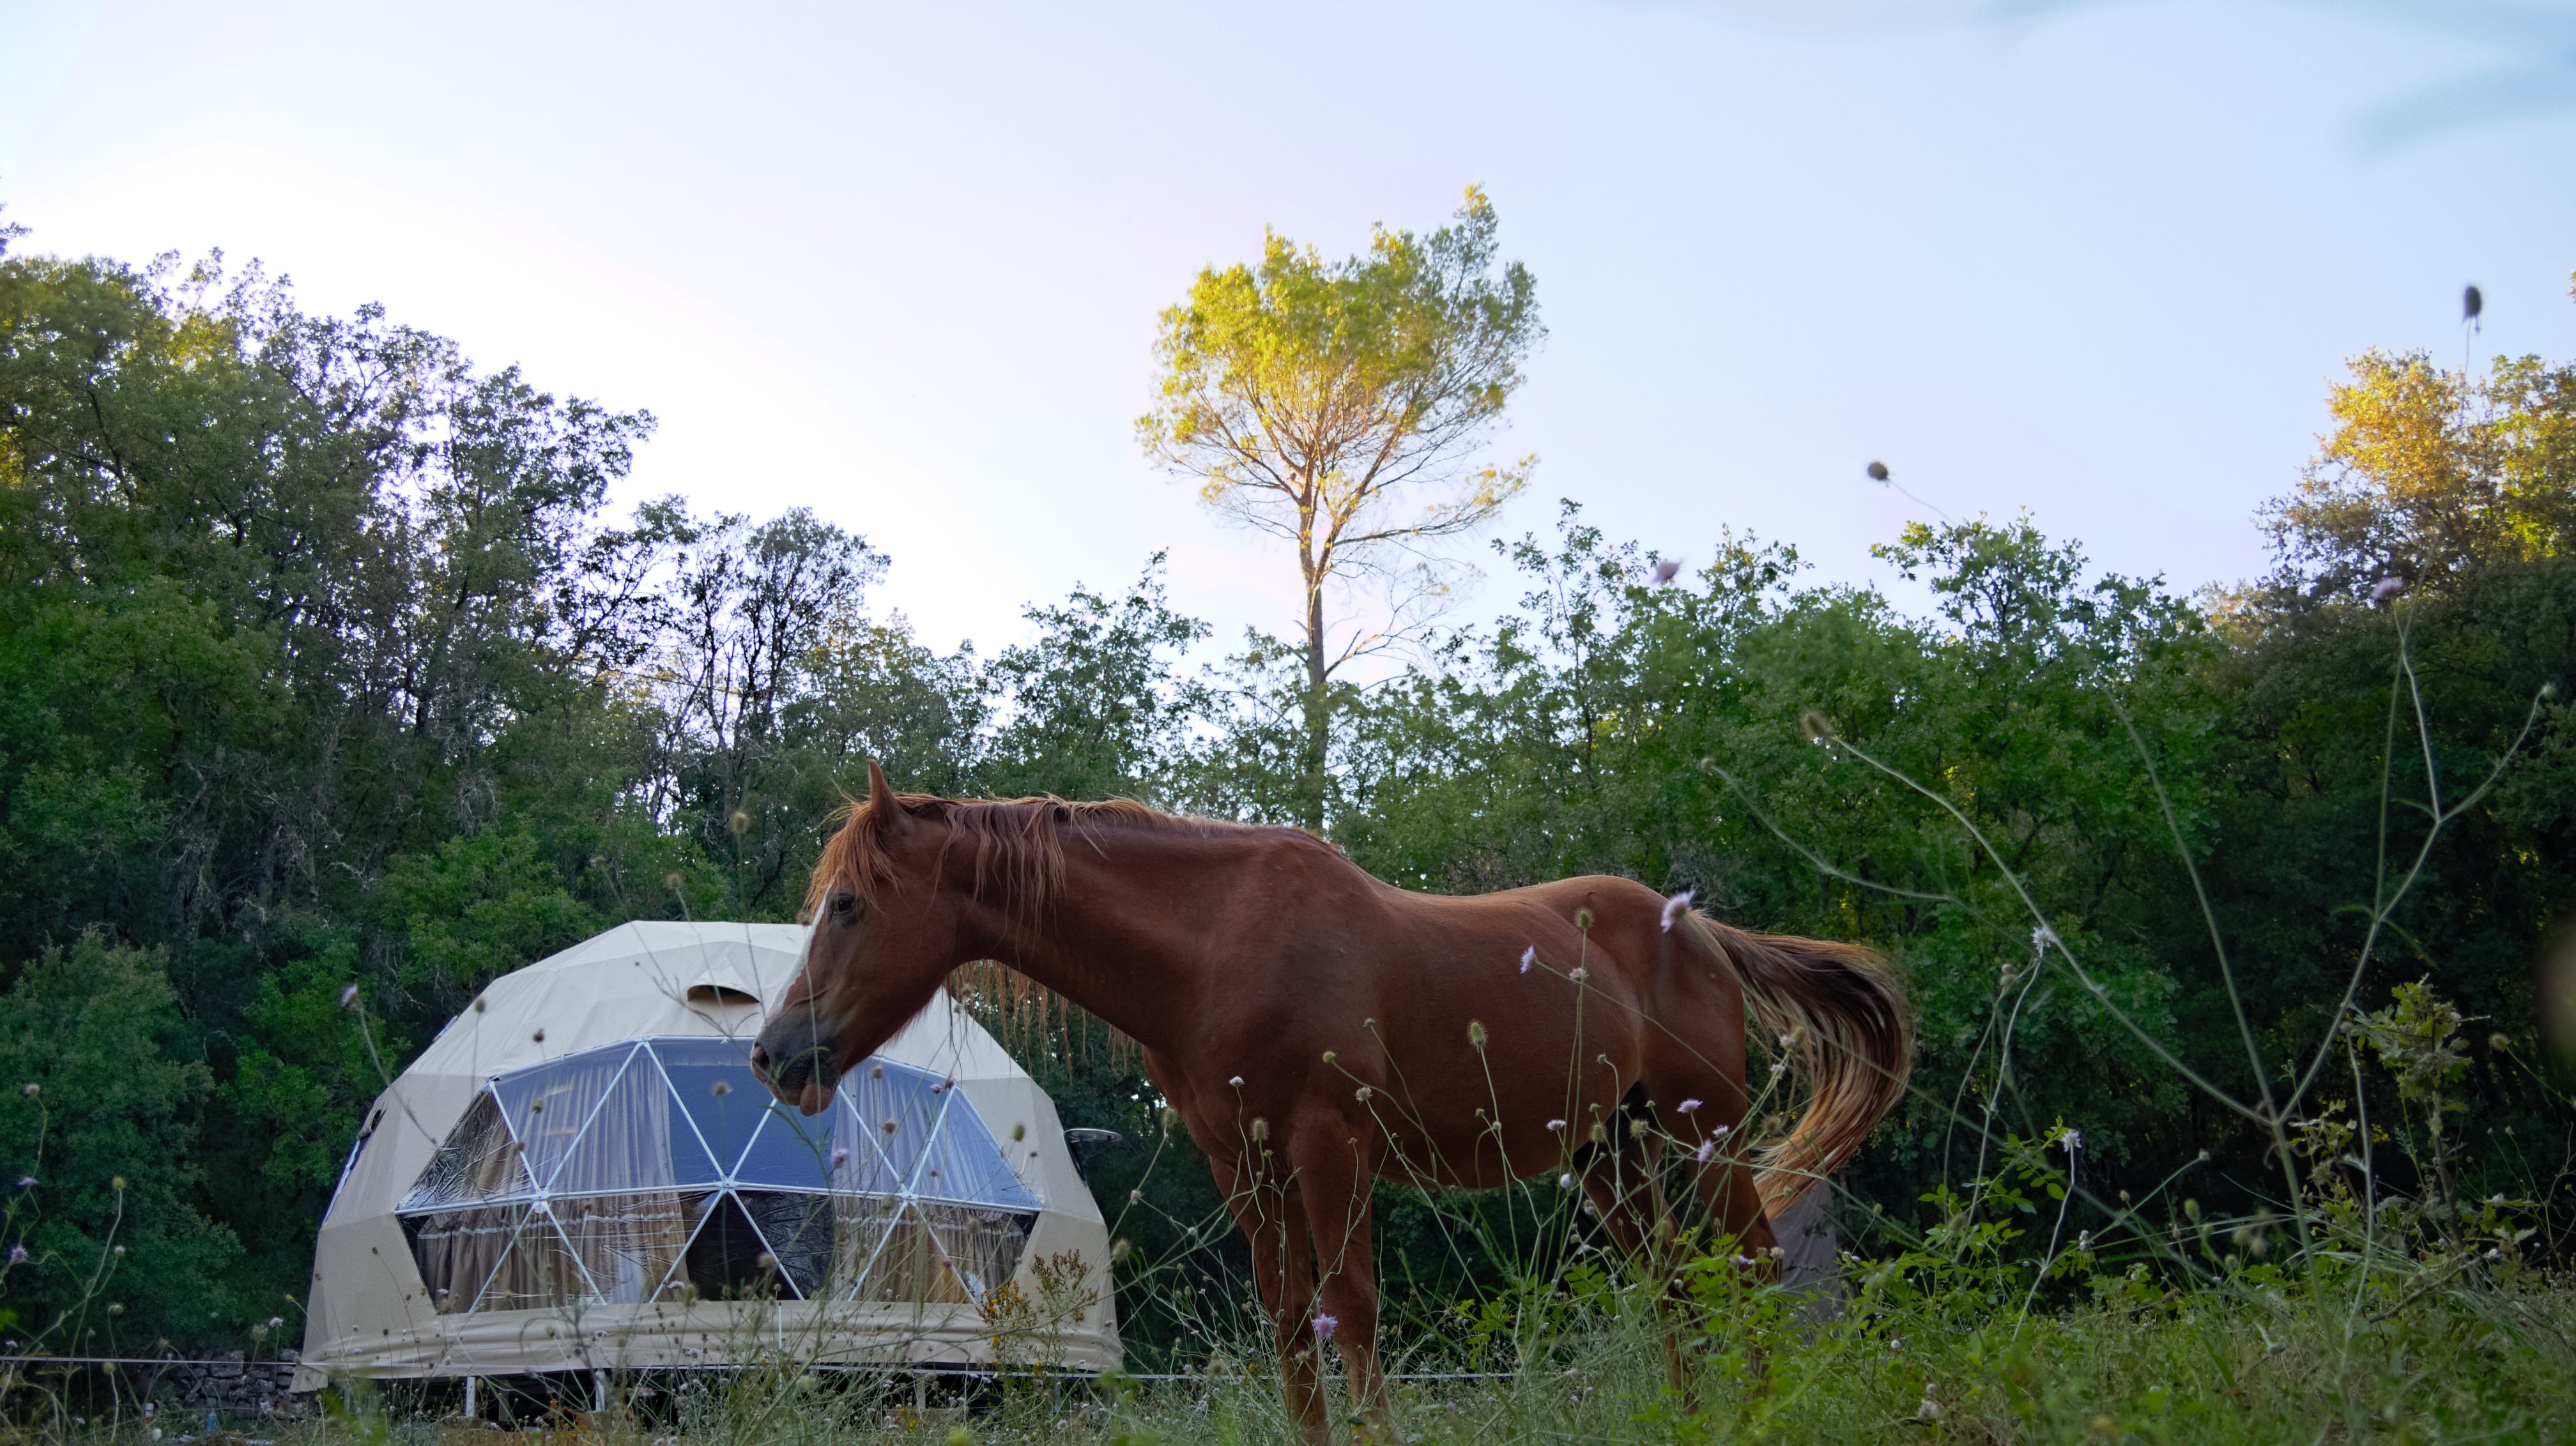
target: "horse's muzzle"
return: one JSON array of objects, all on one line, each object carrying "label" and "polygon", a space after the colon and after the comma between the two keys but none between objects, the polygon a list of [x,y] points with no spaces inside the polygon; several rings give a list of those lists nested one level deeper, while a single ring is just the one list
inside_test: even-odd
[{"label": "horse's muzzle", "polygon": [[796,1105],[803,1114],[813,1115],[829,1104],[839,1074],[835,1042],[825,1035],[810,1005],[793,1010],[772,1021],[755,1042],[750,1057],[751,1067],[781,1101]]}]

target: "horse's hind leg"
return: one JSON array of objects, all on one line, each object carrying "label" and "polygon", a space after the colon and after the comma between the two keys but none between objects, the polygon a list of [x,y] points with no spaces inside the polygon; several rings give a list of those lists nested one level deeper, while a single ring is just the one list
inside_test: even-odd
[{"label": "horse's hind leg", "polygon": [[1653,1279],[1664,1283],[1659,1313],[1664,1321],[1668,1375],[1672,1388],[1688,1397],[1689,1385],[1677,1318],[1687,1316],[1678,1270],[1682,1264],[1674,1222],[1662,1183],[1662,1141],[1655,1133],[1642,1088],[1632,1089],[1618,1114],[1615,1136],[1598,1142],[1588,1150],[1581,1178],[1587,1196],[1615,1244]]},{"label": "horse's hind leg", "polygon": [[1263,1304],[1272,1317],[1287,1411],[1308,1446],[1329,1446],[1332,1434],[1322,1395],[1317,1344],[1312,1317],[1315,1296],[1309,1233],[1297,1181],[1278,1177],[1275,1155],[1268,1169],[1252,1170],[1233,1160],[1211,1159],[1212,1175],[1239,1227],[1251,1246],[1256,1285]]}]

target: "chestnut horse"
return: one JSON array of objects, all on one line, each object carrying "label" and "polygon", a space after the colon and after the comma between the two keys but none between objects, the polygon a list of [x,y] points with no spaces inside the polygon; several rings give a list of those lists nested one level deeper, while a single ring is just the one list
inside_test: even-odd
[{"label": "chestnut horse", "polygon": [[[780,1099],[810,1114],[828,1105],[837,1079],[917,1013],[961,964],[997,960],[1126,1033],[1211,1169],[1252,1252],[1259,1295],[1274,1321],[1289,1411],[1308,1440],[1328,1440],[1316,1341],[1334,1341],[1362,1417],[1384,1423],[1369,1205],[1374,1178],[1477,1190],[1552,1171],[1576,1178],[1623,1248],[1671,1238],[1655,1152],[1668,1139],[1688,1150],[1701,1202],[1755,1260],[1772,1253],[1768,1219],[1849,1157],[1903,1090],[1913,1044],[1902,988],[1877,956],[1859,947],[1736,930],[1618,877],[1584,877],[1471,898],[1418,895],[1379,882],[1308,832],[1168,817],[1135,803],[969,802],[893,792],[871,762],[868,795],[823,851],[807,899],[813,931],[803,968],[754,1048],[753,1063]],[[1746,1005],[1807,1081],[1809,1107],[1788,1136],[1756,1153],[1734,1148],[1753,1097],[1746,1084]]]}]

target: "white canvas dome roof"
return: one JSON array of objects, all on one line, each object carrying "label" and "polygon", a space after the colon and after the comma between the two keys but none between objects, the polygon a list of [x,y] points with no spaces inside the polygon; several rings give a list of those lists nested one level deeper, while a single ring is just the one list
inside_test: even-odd
[{"label": "white canvas dome roof", "polygon": [[831,1109],[809,1120],[776,1105],[748,1070],[748,1047],[800,968],[807,930],[777,923],[629,923],[493,982],[376,1101],[319,1232],[299,1390],[337,1373],[411,1377],[709,1365],[782,1356],[815,1362],[990,1362],[998,1354],[1100,1370],[1118,1361],[1105,1229],[1047,1096],[944,992],[844,1083]]}]

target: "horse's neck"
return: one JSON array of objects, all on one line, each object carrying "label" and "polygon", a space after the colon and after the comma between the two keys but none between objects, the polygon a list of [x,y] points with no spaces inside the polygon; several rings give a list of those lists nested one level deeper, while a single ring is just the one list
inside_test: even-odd
[{"label": "horse's neck", "polygon": [[1171,1049],[1174,1032],[1190,1018],[1202,982],[1199,961],[1233,853],[1224,840],[1126,829],[1105,829],[1065,839],[1062,883],[1040,907],[1019,911],[1019,900],[997,900],[992,956],[1150,1049]]}]

